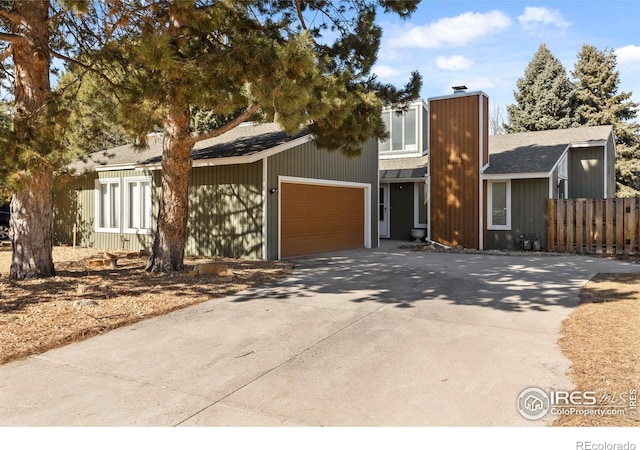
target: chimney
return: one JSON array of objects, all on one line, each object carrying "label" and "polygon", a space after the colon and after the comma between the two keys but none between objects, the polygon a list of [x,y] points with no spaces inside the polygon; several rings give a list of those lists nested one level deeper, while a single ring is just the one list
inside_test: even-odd
[{"label": "chimney", "polygon": [[453,86],[452,88],[454,92],[454,94],[459,94],[466,93],[467,88],[468,89],[466,85],[460,85],[456,86]]}]

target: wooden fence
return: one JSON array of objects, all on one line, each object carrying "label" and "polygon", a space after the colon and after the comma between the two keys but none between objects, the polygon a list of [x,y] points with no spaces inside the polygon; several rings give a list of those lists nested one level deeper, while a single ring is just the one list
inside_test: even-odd
[{"label": "wooden fence", "polygon": [[636,255],[640,254],[640,199],[636,198],[629,199],[582,199],[548,200],[548,251],[594,254],[615,254]]}]

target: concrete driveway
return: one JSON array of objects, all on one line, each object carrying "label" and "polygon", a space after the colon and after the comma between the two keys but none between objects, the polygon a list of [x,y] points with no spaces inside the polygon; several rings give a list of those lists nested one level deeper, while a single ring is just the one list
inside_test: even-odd
[{"label": "concrete driveway", "polygon": [[397,243],[387,242],[379,249],[353,251],[296,260],[295,275],[277,284],[214,300],[113,331],[107,334],[0,367],[0,425],[229,426],[316,425],[335,426],[517,426],[546,424],[524,420],[516,410],[516,398],[525,387],[572,388],[565,374],[569,364],[557,347],[561,322],[577,303],[579,288],[597,272],[640,272],[639,265],[610,260],[572,256],[511,256],[427,253],[397,249]]}]

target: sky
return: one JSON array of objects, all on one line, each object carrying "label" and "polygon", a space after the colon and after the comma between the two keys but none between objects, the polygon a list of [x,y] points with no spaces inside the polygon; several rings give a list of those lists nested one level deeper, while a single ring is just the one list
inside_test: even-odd
[{"label": "sky", "polygon": [[416,12],[406,21],[388,14],[377,17],[383,29],[381,48],[374,70],[380,81],[402,86],[407,82],[412,71],[417,69],[423,77],[422,99],[453,93],[451,86],[465,85],[472,91],[483,91],[489,96],[490,112],[499,104],[505,110],[506,105],[514,103],[513,93],[518,78],[523,77],[526,68],[541,44],[545,43],[554,56],[562,62],[569,76],[574,67],[578,53],[585,43],[602,50],[612,49],[617,57],[617,67],[620,73],[620,91],[632,92],[634,102],[640,102],[640,0],[580,1],[576,0],[554,1],[444,1],[422,0]]}]

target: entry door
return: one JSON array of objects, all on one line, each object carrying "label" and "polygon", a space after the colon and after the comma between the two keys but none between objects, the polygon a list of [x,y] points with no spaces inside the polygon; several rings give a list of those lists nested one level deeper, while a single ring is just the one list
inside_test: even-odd
[{"label": "entry door", "polygon": [[389,217],[390,209],[389,204],[390,184],[380,184],[379,201],[379,236],[385,238],[390,238],[390,228]]}]

